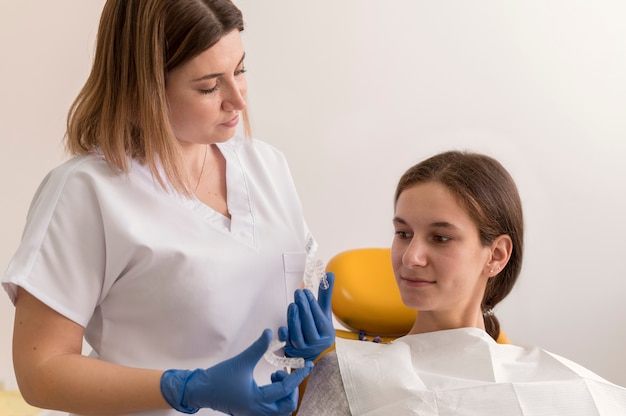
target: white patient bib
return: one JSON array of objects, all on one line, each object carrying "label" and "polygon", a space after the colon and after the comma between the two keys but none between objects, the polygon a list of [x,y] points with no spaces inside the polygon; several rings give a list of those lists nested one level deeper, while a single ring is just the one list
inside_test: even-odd
[{"label": "white patient bib", "polygon": [[595,415],[626,415],[626,389],[613,384],[572,362],[540,349],[498,344],[485,332],[476,328],[463,328],[402,337],[390,344],[385,344],[337,339],[337,353],[344,385],[353,416],[364,415],[476,416]]}]

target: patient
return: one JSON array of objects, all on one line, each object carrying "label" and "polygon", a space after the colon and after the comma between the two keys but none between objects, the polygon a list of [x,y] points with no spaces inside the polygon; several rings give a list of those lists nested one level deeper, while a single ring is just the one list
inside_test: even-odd
[{"label": "patient", "polygon": [[403,303],[419,312],[410,333],[389,344],[337,339],[335,352],[328,353],[318,362],[311,374],[298,415],[508,415],[605,415],[626,414],[626,389],[608,382],[577,364],[541,349],[497,344],[500,327],[493,308],[509,294],[521,271],[523,244],[523,219],[521,203],[515,183],[503,166],[492,158],[481,154],[451,151],[436,155],[412,167],[401,178],[396,188],[393,224],[395,234],[391,247],[392,264]]}]

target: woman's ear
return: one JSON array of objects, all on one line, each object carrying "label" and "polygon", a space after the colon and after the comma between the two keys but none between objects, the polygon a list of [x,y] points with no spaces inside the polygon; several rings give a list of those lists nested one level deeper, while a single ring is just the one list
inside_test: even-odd
[{"label": "woman's ear", "polygon": [[504,234],[497,237],[491,244],[491,257],[486,266],[488,270],[488,276],[491,277],[495,276],[505,267],[509,260],[512,252],[513,246],[512,240],[509,235]]}]

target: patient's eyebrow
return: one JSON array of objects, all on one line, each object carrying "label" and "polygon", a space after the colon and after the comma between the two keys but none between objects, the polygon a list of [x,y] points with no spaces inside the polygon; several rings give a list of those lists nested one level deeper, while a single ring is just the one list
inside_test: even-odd
[{"label": "patient's eyebrow", "polygon": [[396,216],[392,219],[392,223],[395,224],[403,225],[407,225],[407,222],[401,218]]},{"label": "patient's eyebrow", "polygon": [[451,223],[444,221],[437,221],[439,222],[434,222],[429,225],[434,228],[454,229],[458,228],[458,227]]},{"label": "patient's eyebrow", "polygon": [[[450,222],[444,221],[436,221],[429,224],[429,227],[433,228],[448,229],[456,229],[460,228]],[[397,216],[393,218],[392,223],[395,225],[408,225],[408,224],[405,220]]]}]

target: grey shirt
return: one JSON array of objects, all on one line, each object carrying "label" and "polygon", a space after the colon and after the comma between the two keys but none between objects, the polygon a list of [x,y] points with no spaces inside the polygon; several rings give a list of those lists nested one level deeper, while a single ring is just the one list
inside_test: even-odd
[{"label": "grey shirt", "polygon": [[337,355],[335,351],[331,351],[324,355],[315,365],[310,375],[297,415],[300,416],[350,416],[351,414],[346,394],[340,372]]}]

